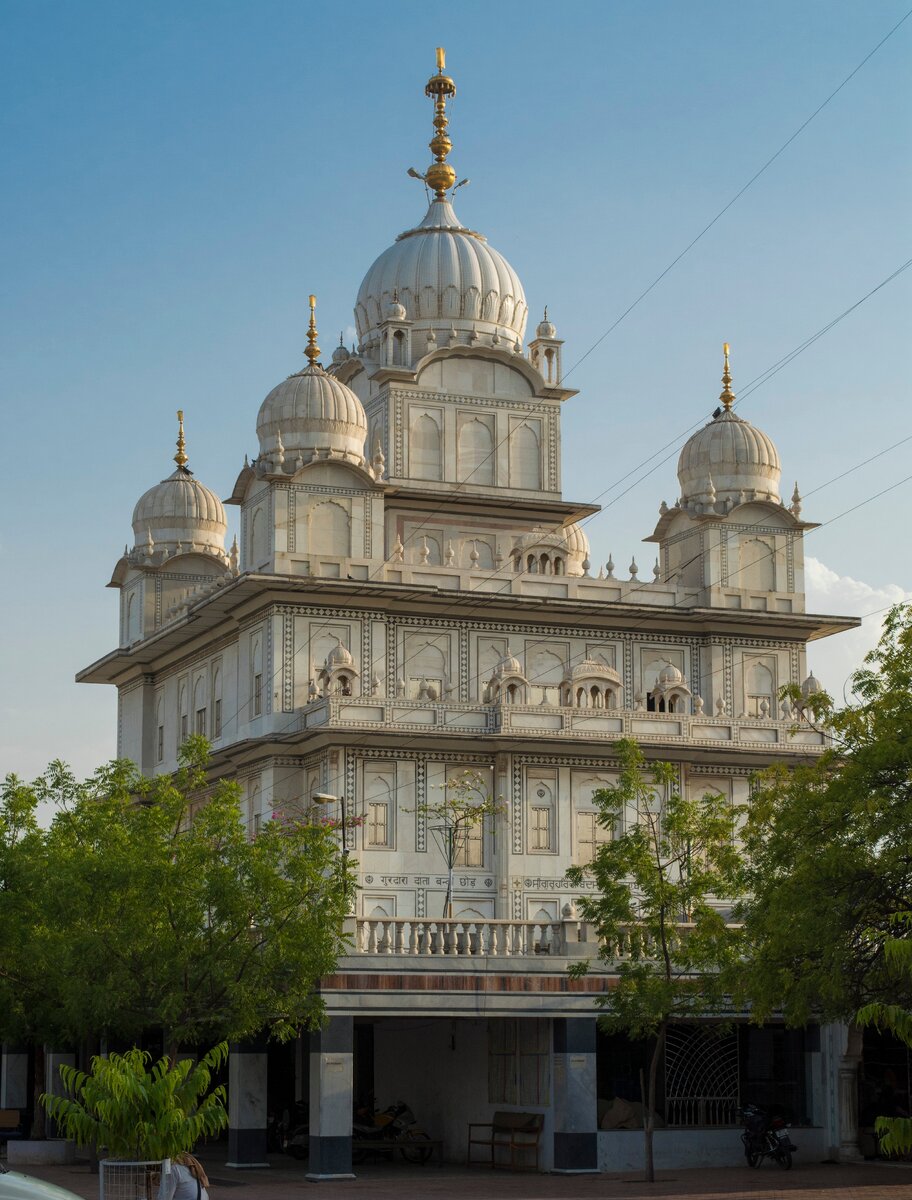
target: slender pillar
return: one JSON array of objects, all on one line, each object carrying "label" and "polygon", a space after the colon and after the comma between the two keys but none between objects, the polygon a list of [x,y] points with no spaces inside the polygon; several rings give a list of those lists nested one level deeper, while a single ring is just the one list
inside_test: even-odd
[{"label": "slender pillar", "polygon": [[229,1110],[228,1167],[240,1169],[268,1167],[267,1152],[267,1059],[265,1038],[232,1043],[229,1048]]},{"label": "slender pillar", "polygon": [[[54,1050],[46,1047],[45,1054],[45,1090],[47,1094],[58,1096],[66,1095],[66,1090],[59,1072],[60,1065],[75,1066],[75,1054],[71,1052]],[[51,1138],[59,1136],[57,1131],[56,1124],[49,1116],[46,1122],[47,1137]],[[39,1099],[36,1097],[36,1106]]]},{"label": "slender pillar", "polygon": [[353,1043],[353,1019],[349,1017],[331,1017],[319,1032],[310,1035],[310,1130],[308,1179],[314,1181],[353,1178],[352,1167]]},{"label": "slender pillar", "polygon": [[28,1106],[29,1074],[29,1059],[27,1047],[4,1042],[0,1056],[0,1109],[13,1109],[26,1110]]},{"label": "slender pillar", "polygon": [[863,1030],[853,1023],[848,1026],[844,1053],[840,1062],[839,1071],[840,1145],[839,1147],[839,1162],[860,1161],[862,1157],[859,1146],[859,1109],[858,1105],[859,1073],[863,1048]]},{"label": "slender pillar", "polygon": [[553,1168],[555,1173],[598,1173],[598,1163],[596,1044],[596,1020],[592,1018],[554,1018],[553,1023],[553,1067],[554,1101]]}]

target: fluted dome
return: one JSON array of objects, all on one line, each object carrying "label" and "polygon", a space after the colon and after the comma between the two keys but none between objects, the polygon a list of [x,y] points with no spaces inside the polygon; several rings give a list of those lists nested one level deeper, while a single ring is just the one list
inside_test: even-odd
[{"label": "fluted dome", "polygon": [[556,339],[556,329],[553,323],[548,319],[547,308],[545,308],[543,320],[537,326],[536,334],[538,338],[547,339]]},{"label": "fluted dome", "polygon": [[685,443],[678,461],[678,477],[684,506],[695,501],[704,504],[729,500],[733,503],[761,499],[779,503],[780,461],[776,448],[769,437],[729,409],[722,408],[712,420]]},{"label": "fluted dome", "polygon": [[823,692],[824,690],[822,683],[815,677],[813,673],[810,673],[801,686],[801,693],[804,698],[808,698],[813,695]]},{"label": "fluted dome", "polygon": [[670,686],[683,683],[684,678],[682,672],[673,664],[667,662],[658,676],[658,683],[664,687]]},{"label": "fluted dome", "polygon": [[310,365],[274,388],[262,403],[257,420],[257,431],[261,456],[270,457],[278,450],[280,436],[286,462],[294,462],[298,455],[308,462],[315,458],[337,458],[359,465],[364,464],[364,446],[367,435],[367,420],[361,401],[348,387],[316,365]]},{"label": "fluted dome", "polygon": [[349,650],[339,640],[336,647],[331,650],[327,656],[326,661],[327,667],[334,668],[353,665],[354,660]]},{"label": "fluted dome", "polygon": [[[434,330],[438,344],[447,345],[454,331],[466,341],[473,329],[489,337],[511,333],[522,339],[527,321],[527,306],[522,286],[513,268],[481,235],[462,226],[449,200],[433,200],[421,225],[400,235],[369,269],[359,291],[355,309],[355,319],[360,341],[368,354],[391,305],[398,303],[415,329]],[[416,354],[423,354],[426,338],[415,339]]]},{"label": "fluted dome", "polygon": [[[568,556],[574,566],[578,566],[581,573],[583,563],[590,559],[590,545],[588,537],[580,524],[574,522],[564,527],[562,531],[562,537],[567,548]],[[568,573],[576,574],[575,569]]]},{"label": "fluted dome", "polygon": [[134,508],[132,523],[136,546],[146,544],[150,535],[157,549],[175,552],[180,542],[184,550],[198,549],[204,552],[216,551],[224,557],[227,526],[225,510],[219,497],[194,478],[185,467],[179,466],[173,474],[144,493]]},{"label": "fluted dome", "polygon": [[615,669],[601,662],[590,659],[585,659],[573,667],[565,678],[574,682],[585,679],[598,678],[608,679],[616,683],[620,683],[620,676]]},{"label": "fluted dome", "polygon": [[495,668],[494,676],[500,678],[516,676],[524,677],[523,669],[518,659],[509,653],[500,660]]}]

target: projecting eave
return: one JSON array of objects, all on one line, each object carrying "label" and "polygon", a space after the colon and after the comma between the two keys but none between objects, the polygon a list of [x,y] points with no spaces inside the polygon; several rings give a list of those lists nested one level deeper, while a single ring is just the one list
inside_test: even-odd
[{"label": "projecting eave", "polygon": [[566,502],[557,497],[550,499],[540,493],[531,494],[527,497],[513,495],[505,496],[496,488],[472,492],[459,485],[441,485],[439,490],[420,487],[393,478],[389,480],[385,498],[388,509],[406,505],[413,511],[439,512],[442,499],[446,500],[447,505],[459,509],[462,516],[476,515],[488,517],[498,514],[502,505],[504,515],[516,520],[517,516],[550,526],[561,527],[575,521],[580,521],[602,510],[599,505]]},{"label": "projecting eave", "polygon": [[710,641],[715,637],[767,637],[800,642],[816,640],[860,626],[859,618],[824,615],[687,607],[664,608],[617,601],[606,602],[443,588],[430,584],[340,580],[252,573],[242,575],[202,599],[184,614],[148,638],[110,652],[77,674],[76,682],[122,684],[151,671],[161,670],[198,651],[201,639],[210,645],[213,637],[236,633],[239,623],[281,603],[353,606],[363,610],[390,615],[423,615],[433,619],[447,615],[457,606],[461,617],[470,620],[510,620],[548,623],[572,631],[576,626],[609,630],[652,631],[656,634],[695,635]]}]

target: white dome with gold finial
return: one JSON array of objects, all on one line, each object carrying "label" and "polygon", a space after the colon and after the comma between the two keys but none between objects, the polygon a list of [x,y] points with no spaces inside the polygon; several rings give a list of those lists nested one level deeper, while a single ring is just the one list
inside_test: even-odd
[{"label": "white dome with gold finial", "polygon": [[[355,320],[363,354],[370,358],[373,345],[381,340],[380,326],[389,316],[390,306],[397,306],[415,329],[434,334],[437,344],[444,346],[456,341],[467,342],[473,331],[495,345],[508,333],[523,338],[529,313],[522,285],[513,267],[478,233],[461,224],[446,193],[456,185],[456,173],[446,159],[452,145],[447,134],[446,99],[455,95],[455,84],[444,72],[444,53],[438,48],[438,72],[428,82],[425,93],[435,100],[435,135],[430,144],[435,160],[423,176],[411,171],[435,192],[424,220],[401,235],[370,267],[361,285],[355,307]],[[413,343],[423,355],[427,337],[418,337]],[[511,335],[507,340],[513,345],[516,339]]]},{"label": "white dome with gold finial", "polygon": [[187,552],[215,553],[224,559],[227,522],[224,506],[218,496],[193,477],[188,467],[183,426],[183,411],[178,411],[179,430],[175,460],[177,468],[171,475],[146,491],[135,505],[132,518],[136,549],[153,544],[156,551],[167,551],[170,556],[180,551]]},{"label": "white dome with gold finial", "polygon": [[311,313],[306,354],[309,361],[305,369],[289,377],[270,392],[262,404],[257,419],[257,431],[261,457],[272,458],[281,449],[286,461],[294,462],[299,456],[306,462],[321,458],[343,460],[361,467],[365,460],[364,448],[367,435],[367,419],[360,399],[337,378],[326,373],[318,361],[320,350],[316,343],[315,297],[311,296]]},{"label": "white dome with gold finial", "polygon": [[781,469],[778,453],[771,439],[733,411],[735,396],[731,389],[731,375],[729,369],[729,348],[726,343],[724,350],[723,390],[720,396],[721,405],[710,422],[686,442],[679,455],[678,470],[682,505],[687,507],[694,503],[709,506],[718,502],[736,504],[754,500],[780,502],[779,488]]}]

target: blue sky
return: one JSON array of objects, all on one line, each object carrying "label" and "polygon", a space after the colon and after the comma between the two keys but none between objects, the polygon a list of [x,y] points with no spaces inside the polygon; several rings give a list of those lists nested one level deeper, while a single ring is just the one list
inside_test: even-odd
[{"label": "blue sky", "polygon": [[[106,689],[74,686],[73,673],[116,643],[116,593],[102,589],[129,533],[134,500],[169,470],[176,407],[185,408],[191,464],[201,479],[225,495],[254,439],[261,398],[301,362],[308,292],[316,291],[323,349],[352,327],[351,309],[361,278],[377,254],[424,213],[423,189],[404,172],[427,166],[431,111],[422,89],[441,43],[459,91],[451,112],[452,162],[473,183],[456,196],[462,221],[484,233],[518,270],[534,314],[547,302],[570,369],[636,297],[901,18],[907,2],[597,3],[320,4],[196,0],[193,5],[6,0],[0,49],[0,107],[5,185],[0,192],[5,287],[0,294],[0,384],[7,449],[0,520],[4,568],[0,769],[30,774],[58,753],[84,770],[113,752],[115,701]],[[564,408],[565,496],[588,502],[713,408],[719,387],[721,341],[730,340],[736,392],[910,258],[911,17],[698,245],[569,377],[581,393]],[[741,413],[774,437],[789,486],[796,476],[806,492],[912,432],[908,394],[911,269],[744,402]],[[862,612],[912,589],[906,517],[911,483],[811,536],[806,550],[820,562],[818,605]],[[660,500],[675,498],[674,457],[620,499],[609,489],[604,514],[589,526],[595,559],[652,561],[640,539],[652,530]],[[804,516],[823,522],[910,473],[910,442],[807,500]],[[833,661],[834,687],[863,646],[859,639]]]}]

